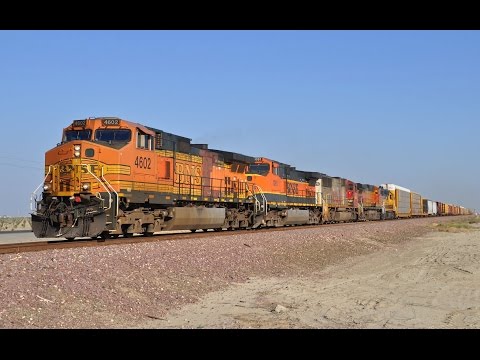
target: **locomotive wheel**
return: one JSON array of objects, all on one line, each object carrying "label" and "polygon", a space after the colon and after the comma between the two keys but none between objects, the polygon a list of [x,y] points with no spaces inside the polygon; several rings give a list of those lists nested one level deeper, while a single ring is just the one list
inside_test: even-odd
[{"label": "locomotive wheel", "polygon": [[143,235],[147,237],[149,237],[153,236],[154,233],[152,232],[144,232]]},{"label": "locomotive wheel", "polygon": [[190,231],[193,233],[195,233],[197,229],[191,229]]},{"label": "locomotive wheel", "polygon": [[97,239],[98,237],[98,242],[104,242],[105,240],[110,238],[110,235],[108,231],[105,231],[100,234],[100,238],[99,239],[98,236],[94,238],[92,236],[92,239]]},{"label": "locomotive wheel", "polygon": [[214,230],[215,232],[219,232],[222,231],[222,228],[215,228]]},{"label": "locomotive wheel", "polygon": [[72,241],[76,238],[74,237],[67,237],[65,238],[69,241]]}]

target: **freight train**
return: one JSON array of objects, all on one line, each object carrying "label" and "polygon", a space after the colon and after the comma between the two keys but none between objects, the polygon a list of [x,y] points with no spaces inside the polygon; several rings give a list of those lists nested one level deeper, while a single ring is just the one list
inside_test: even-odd
[{"label": "freight train", "polygon": [[134,234],[152,235],[156,232],[171,230],[198,230],[247,229],[353,221],[378,220],[423,216],[471,214],[470,210],[463,207],[429,200],[410,190],[393,184],[374,185],[357,183],[349,179],[331,176],[319,172],[301,171],[290,165],[263,157],[256,158],[228,151],[209,149],[207,144],[192,144],[191,139],[115,117],[93,117],[74,121],[63,130],[61,142],[45,153],[45,178],[32,194],[32,229],[37,238],[63,238],[71,239],[82,237],[101,238],[130,237]]}]

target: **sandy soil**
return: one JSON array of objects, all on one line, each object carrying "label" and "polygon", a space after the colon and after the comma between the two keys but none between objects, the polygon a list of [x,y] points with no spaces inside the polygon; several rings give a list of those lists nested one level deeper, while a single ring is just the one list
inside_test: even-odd
[{"label": "sandy soil", "polygon": [[433,232],[398,246],[386,246],[381,250],[371,254],[350,258],[340,263],[305,276],[250,278],[247,282],[234,285],[225,290],[209,293],[198,302],[169,312],[163,319],[146,320],[140,327],[153,328],[480,328],[480,230],[456,233]]}]

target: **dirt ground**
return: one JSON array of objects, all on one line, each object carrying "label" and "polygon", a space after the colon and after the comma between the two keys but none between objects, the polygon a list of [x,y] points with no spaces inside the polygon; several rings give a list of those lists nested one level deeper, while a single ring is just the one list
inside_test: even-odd
[{"label": "dirt ground", "polygon": [[147,319],[138,327],[145,328],[427,328],[480,328],[480,230],[461,232],[433,232],[398,246],[387,246],[375,253],[354,257],[320,271],[303,276],[251,278],[245,283],[232,285],[226,290],[209,293],[197,302],[169,312],[163,319]]}]

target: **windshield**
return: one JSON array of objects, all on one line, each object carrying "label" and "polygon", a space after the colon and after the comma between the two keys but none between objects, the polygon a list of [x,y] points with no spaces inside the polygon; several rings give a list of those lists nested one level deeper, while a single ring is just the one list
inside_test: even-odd
[{"label": "windshield", "polygon": [[83,130],[69,130],[65,131],[63,142],[67,142],[75,140],[90,140],[91,138],[91,131],[90,129],[87,129]]},{"label": "windshield", "polygon": [[269,172],[270,168],[269,164],[254,164],[249,166],[249,170],[248,173],[253,174],[258,174],[264,176],[266,176]]},{"label": "windshield", "polygon": [[99,141],[112,142],[127,142],[131,140],[131,131],[128,129],[97,129],[95,133],[95,140]]}]

